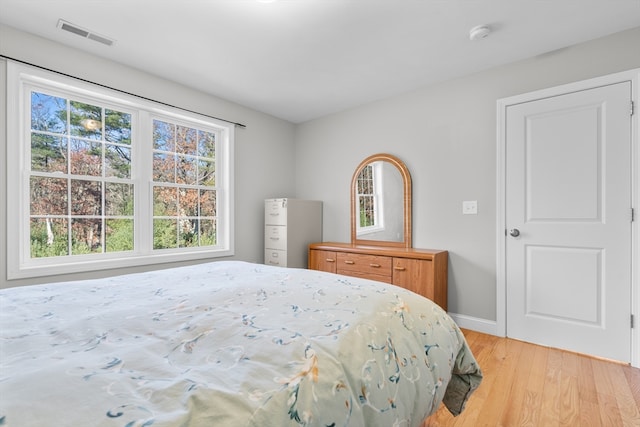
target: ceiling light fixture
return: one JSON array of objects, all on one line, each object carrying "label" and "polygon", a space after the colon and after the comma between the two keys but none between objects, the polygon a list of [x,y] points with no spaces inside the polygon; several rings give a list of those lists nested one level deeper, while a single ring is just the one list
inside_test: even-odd
[{"label": "ceiling light fixture", "polygon": [[478,25],[480,26],[473,27],[469,32],[469,39],[473,41],[482,39],[487,37],[491,31],[490,27],[487,25]]}]

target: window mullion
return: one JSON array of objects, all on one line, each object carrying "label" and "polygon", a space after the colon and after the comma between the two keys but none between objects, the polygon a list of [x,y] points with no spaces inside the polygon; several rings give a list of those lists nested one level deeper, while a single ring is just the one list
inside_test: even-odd
[{"label": "window mullion", "polygon": [[135,168],[132,172],[135,185],[135,202],[134,215],[135,227],[134,231],[136,252],[149,253],[152,249],[153,223],[153,204],[152,200],[153,196],[153,182],[152,178],[153,174],[152,149],[152,134],[151,117],[148,112],[142,111],[137,116],[135,131],[132,136],[132,145],[134,148],[135,159],[133,163]]}]

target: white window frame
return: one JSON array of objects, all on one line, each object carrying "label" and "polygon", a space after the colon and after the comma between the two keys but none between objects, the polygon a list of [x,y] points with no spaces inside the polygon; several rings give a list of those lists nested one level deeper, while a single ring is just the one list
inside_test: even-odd
[{"label": "white window frame", "polygon": [[[234,200],[233,189],[234,125],[229,123],[164,105],[34,67],[7,61],[7,179],[9,183],[7,191],[7,235],[8,243],[7,264],[8,279],[16,279],[126,267],[221,257],[234,255]],[[31,138],[30,133],[30,93],[32,89],[58,94],[64,97],[97,103],[124,112],[131,113],[132,131],[132,162],[131,177],[135,188],[134,237],[134,251],[38,258],[32,259],[30,255],[30,235],[29,231],[30,193],[29,183]],[[217,246],[153,250],[152,139],[152,121],[155,117],[208,131],[216,132],[219,137],[216,141],[217,237]]]},{"label": "white window frame", "polygon": [[[372,168],[373,193],[374,209],[374,225],[370,226],[361,227],[359,221],[356,221],[357,227],[357,236],[363,236],[380,232],[385,230],[384,213],[384,209],[381,208],[384,206],[383,170],[381,162],[375,162],[368,165],[366,165]],[[362,195],[358,195],[359,198]]]}]

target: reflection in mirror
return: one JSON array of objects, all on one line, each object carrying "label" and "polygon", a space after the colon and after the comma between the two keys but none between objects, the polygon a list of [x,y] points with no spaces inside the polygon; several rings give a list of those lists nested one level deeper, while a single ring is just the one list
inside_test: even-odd
[{"label": "reflection in mirror", "polygon": [[411,181],[409,173],[405,166],[399,159],[387,154],[379,154],[368,157],[360,164],[352,180],[352,244],[374,244],[379,245],[411,247]]},{"label": "reflection in mirror", "polygon": [[357,180],[357,197],[359,209],[359,219],[356,234],[359,239],[403,242],[403,180],[397,168],[390,163],[382,161],[375,161],[364,166],[359,173]]}]

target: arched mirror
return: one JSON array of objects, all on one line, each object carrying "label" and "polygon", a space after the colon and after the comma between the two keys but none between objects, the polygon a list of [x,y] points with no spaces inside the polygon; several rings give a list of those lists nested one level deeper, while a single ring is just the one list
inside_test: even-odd
[{"label": "arched mirror", "polygon": [[381,153],[370,156],[361,162],[354,173],[351,184],[351,244],[392,246],[410,248],[412,244],[411,239],[411,179],[408,169],[402,161],[393,155]]}]

